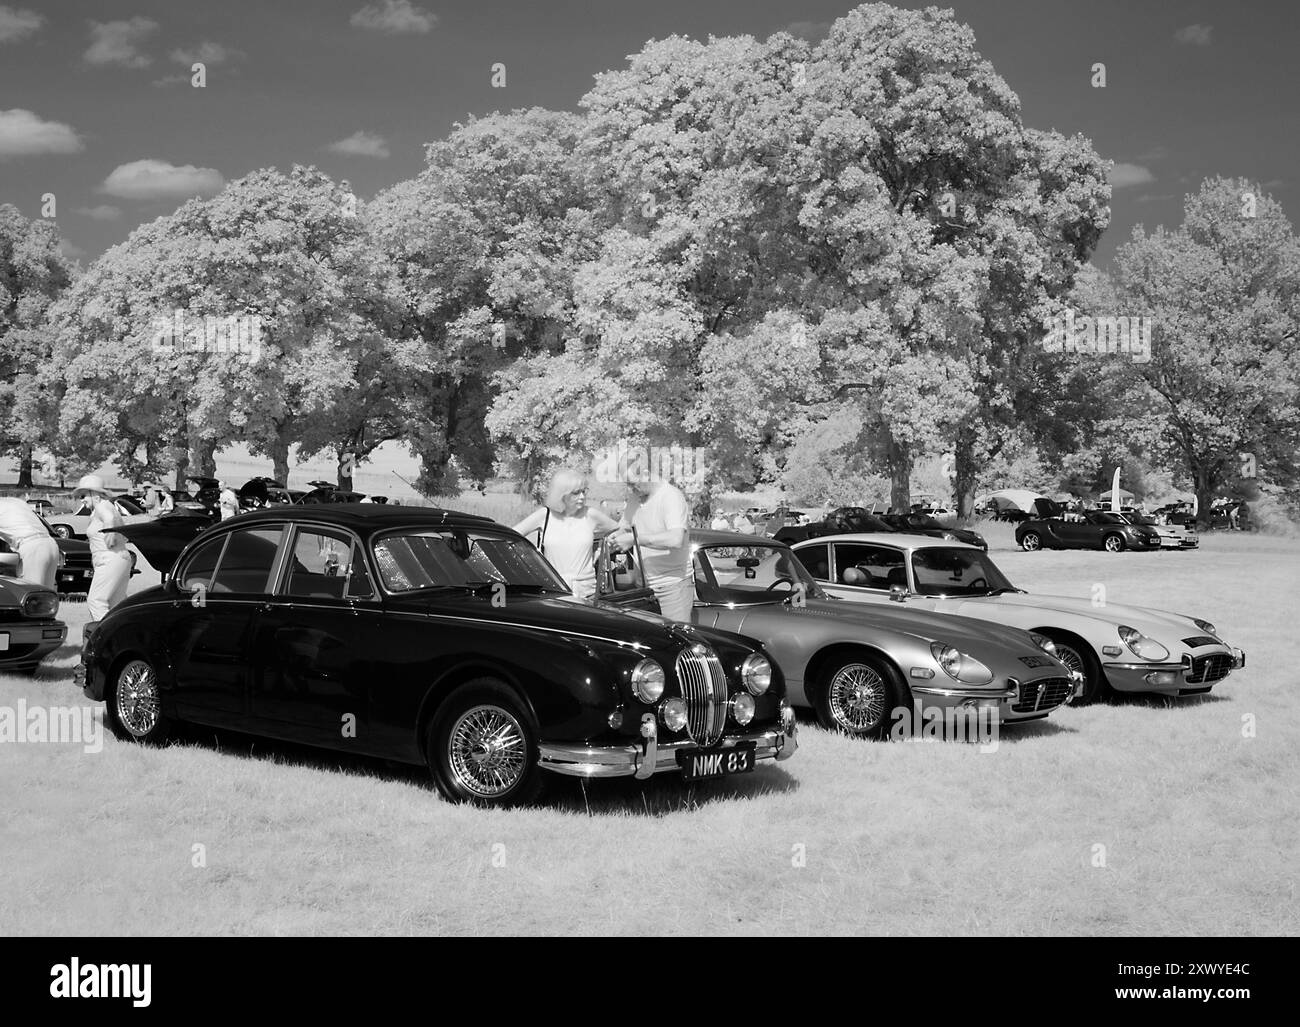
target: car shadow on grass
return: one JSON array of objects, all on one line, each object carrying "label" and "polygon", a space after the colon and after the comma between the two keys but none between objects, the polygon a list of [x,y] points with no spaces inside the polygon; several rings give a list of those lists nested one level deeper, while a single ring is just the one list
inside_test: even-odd
[{"label": "car shadow on grass", "polygon": [[1231,701],[1228,696],[1211,692],[1195,695],[1178,697],[1149,693],[1116,693],[1107,699],[1106,705],[1118,707],[1135,707],[1155,709],[1182,710],[1196,709],[1208,705]]},{"label": "car shadow on grass", "polygon": [[[766,760],[749,773],[708,782],[686,783],[675,773],[661,773],[643,783],[630,778],[587,780],[547,772],[540,807],[597,816],[643,816],[660,817],[722,801],[751,798],[797,789],[798,780]],[[438,794],[426,767],[247,734],[228,729],[186,724],[177,726],[174,740],[234,757],[336,773],[349,774],[414,785]]]}]

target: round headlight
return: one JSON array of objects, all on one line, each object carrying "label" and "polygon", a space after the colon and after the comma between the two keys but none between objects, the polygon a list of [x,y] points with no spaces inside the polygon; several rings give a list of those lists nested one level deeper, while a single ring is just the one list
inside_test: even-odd
[{"label": "round headlight", "polygon": [[747,693],[736,693],[731,700],[731,714],[736,723],[741,726],[745,726],[751,722],[755,714],[756,704],[754,698]]},{"label": "round headlight", "polygon": [[685,701],[680,698],[671,698],[663,703],[660,710],[661,719],[665,727],[671,731],[679,731],[687,725],[687,707]]},{"label": "round headlight", "polygon": [[1217,628],[1210,622],[1200,619],[1192,618],[1193,622],[1201,630],[1207,634],[1218,638]]},{"label": "round headlight", "polygon": [[1145,659],[1156,661],[1164,660],[1170,656],[1168,649],[1158,642],[1146,636],[1131,627],[1120,625],[1118,629],[1119,635],[1129,649],[1136,655]]},{"label": "round headlight", "polygon": [[748,656],[742,664],[741,673],[743,682],[747,690],[755,696],[764,694],[770,688],[772,677],[772,667],[770,662],[763,654],[755,653]]},{"label": "round headlight", "polygon": [[962,661],[960,652],[953,647],[939,642],[933,642],[930,647],[933,656],[947,675],[957,680],[961,670]]},{"label": "round headlight", "polygon": [[665,677],[663,669],[655,660],[646,659],[638,663],[632,672],[631,681],[634,692],[641,701],[648,703],[654,703],[662,696],[665,685]]},{"label": "round headlight", "polygon": [[1054,657],[1058,655],[1056,645],[1050,638],[1036,633],[1031,633],[1031,638],[1036,645]]}]

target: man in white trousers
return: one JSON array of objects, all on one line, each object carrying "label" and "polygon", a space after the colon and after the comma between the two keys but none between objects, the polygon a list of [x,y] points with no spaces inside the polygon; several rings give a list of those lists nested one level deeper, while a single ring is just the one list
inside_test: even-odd
[{"label": "man in white trousers", "polygon": [[99,476],[91,474],[82,477],[73,493],[76,498],[89,497],[93,504],[91,516],[86,532],[92,559],[93,575],[87,598],[87,608],[91,621],[99,621],[125,597],[133,563],[124,536],[111,529],[123,527],[125,522]]},{"label": "man in white trousers", "polygon": [[0,536],[21,559],[23,579],[54,590],[60,553],[57,541],[50,533],[31,505],[19,498],[0,498]]}]

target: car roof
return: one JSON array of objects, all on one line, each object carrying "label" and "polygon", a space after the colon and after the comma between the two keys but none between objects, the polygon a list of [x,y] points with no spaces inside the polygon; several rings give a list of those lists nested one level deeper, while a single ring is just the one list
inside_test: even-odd
[{"label": "car roof", "polygon": [[899,549],[958,548],[962,548],[978,550],[978,547],[954,540],[898,532],[894,533],[847,533],[819,536],[795,544],[794,549],[802,546],[830,542],[848,542],[864,544],[877,544]]},{"label": "car roof", "polygon": [[689,533],[691,544],[696,545],[721,545],[740,546],[745,545],[768,544],[780,547],[786,544],[766,535],[730,531],[707,529],[697,529],[691,528]]},{"label": "car roof", "polygon": [[512,530],[487,517],[436,508],[413,507],[358,503],[322,503],[302,505],[281,505],[243,513],[220,523],[224,525],[236,524],[240,526],[266,521],[309,521],[348,527],[358,531],[377,530],[398,526],[415,526],[421,528],[442,526],[459,527],[497,527],[508,531]]}]

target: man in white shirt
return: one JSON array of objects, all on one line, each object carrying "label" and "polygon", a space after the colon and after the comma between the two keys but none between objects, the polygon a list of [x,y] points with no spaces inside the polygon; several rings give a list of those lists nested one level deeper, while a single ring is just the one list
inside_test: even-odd
[{"label": "man in white shirt", "polygon": [[238,495],[224,482],[219,481],[218,486],[220,490],[218,503],[219,503],[220,516],[222,520],[229,519],[237,515],[240,511],[240,505]]},{"label": "man in white shirt", "polygon": [[[623,520],[636,529],[647,583],[658,599],[662,615],[668,619],[689,623],[695,596],[689,534],[689,508],[683,492],[666,480],[646,481],[628,479],[626,483],[628,490],[628,506]],[[631,532],[624,530],[615,538],[616,544],[631,545]]]},{"label": "man in white shirt", "polygon": [[39,584],[48,589],[54,590],[60,553],[58,543],[29,504],[18,498],[0,498],[0,536],[21,559],[23,580]]}]

